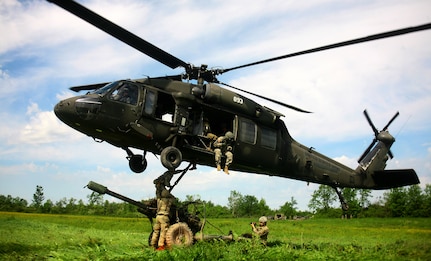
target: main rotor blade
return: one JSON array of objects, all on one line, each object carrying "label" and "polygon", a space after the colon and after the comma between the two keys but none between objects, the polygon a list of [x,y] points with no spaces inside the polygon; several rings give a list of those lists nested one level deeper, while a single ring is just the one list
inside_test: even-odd
[{"label": "main rotor blade", "polygon": [[75,92],[77,92],[85,90],[89,91],[91,90],[95,90],[104,86],[111,82],[106,82],[102,83],[93,84],[85,85],[75,86],[68,88],[71,90]]},{"label": "main rotor blade", "polygon": [[59,6],[84,20],[121,41],[158,61],[167,66],[173,69],[181,66],[187,69],[188,64],[180,59],[168,53],[121,27],[115,24],[85,7],[71,0],[47,0]]},{"label": "main rotor blade", "polygon": [[220,82],[220,84],[222,84],[229,87],[242,92],[253,95],[255,96],[269,101],[294,110],[305,113],[312,113],[309,111],[307,111],[296,107],[279,101],[254,93],[241,89],[225,83]]},{"label": "main rotor blade", "polygon": [[418,31],[431,29],[431,23],[420,25],[418,26],[405,28],[391,31],[372,35],[364,37],[346,41],[306,50],[276,57],[259,61],[238,66],[222,70],[222,73],[242,68],[256,65],[270,62],[302,55],[332,49],[350,45],[352,45],[375,40],[391,37],[397,36]]}]

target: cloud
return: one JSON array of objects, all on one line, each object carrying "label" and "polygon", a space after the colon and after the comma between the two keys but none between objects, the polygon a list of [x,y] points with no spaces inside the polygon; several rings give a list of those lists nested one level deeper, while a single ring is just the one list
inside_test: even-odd
[{"label": "cloud", "polygon": [[60,141],[64,140],[64,136],[68,136],[68,141],[80,139],[83,136],[73,131],[67,126],[58,120],[58,118],[54,115],[53,111],[40,111],[38,105],[35,103],[31,103],[27,110],[27,114],[30,118],[28,122],[21,131],[19,138],[17,142],[21,143],[30,144],[51,143]]}]

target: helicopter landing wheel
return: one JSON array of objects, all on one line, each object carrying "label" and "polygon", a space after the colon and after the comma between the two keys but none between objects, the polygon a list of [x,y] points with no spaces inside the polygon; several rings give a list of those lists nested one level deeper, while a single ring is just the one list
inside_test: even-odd
[{"label": "helicopter landing wheel", "polygon": [[144,156],[140,155],[132,155],[129,160],[129,166],[132,171],[136,173],[141,173],[146,169],[147,165],[147,161]]},{"label": "helicopter landing wheel", "polygon": [[181,164],[182,160],[182,155],[181,151],[177,148],[172,146],[169,146],[162,150],[161,155],[161,162],[163,166],[169,170],[173,170],[175,169]]}]

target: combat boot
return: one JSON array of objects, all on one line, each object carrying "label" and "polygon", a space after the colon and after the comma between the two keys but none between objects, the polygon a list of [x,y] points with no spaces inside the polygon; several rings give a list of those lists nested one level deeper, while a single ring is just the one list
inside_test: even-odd
[{"label": "combat boot", "polygon": [[224,169],[224,172],[227,174],[229,174],[228,168],[227,164]]},{"label": "combat boot", "polygon": [[220,164],[217,164],[217,171],[220,171],[221,169],[221,168]]}]

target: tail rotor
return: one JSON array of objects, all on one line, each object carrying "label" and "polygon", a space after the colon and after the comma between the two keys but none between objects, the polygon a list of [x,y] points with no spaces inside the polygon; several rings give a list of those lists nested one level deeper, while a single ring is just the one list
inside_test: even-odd
[{"label": "tail rotor", "polygon": [[[374,138],[370,145],[368,147],[361,156],[358,161],[360,163],[367,155],[378,141],[385,143],[389,148],[395,140],[388,132],[387,130],[391,123],[399,116],[399,112],[396,112],[396,113],[391,119],[384,127],[381,131],[378,131],[378,130],[373,123],[370,118],[367,111],[365,110],[364,109],[364,114],[366,118],[374,133]],[[388,148],[388,154],[391,159],[393,158],[393,154]]]}]

